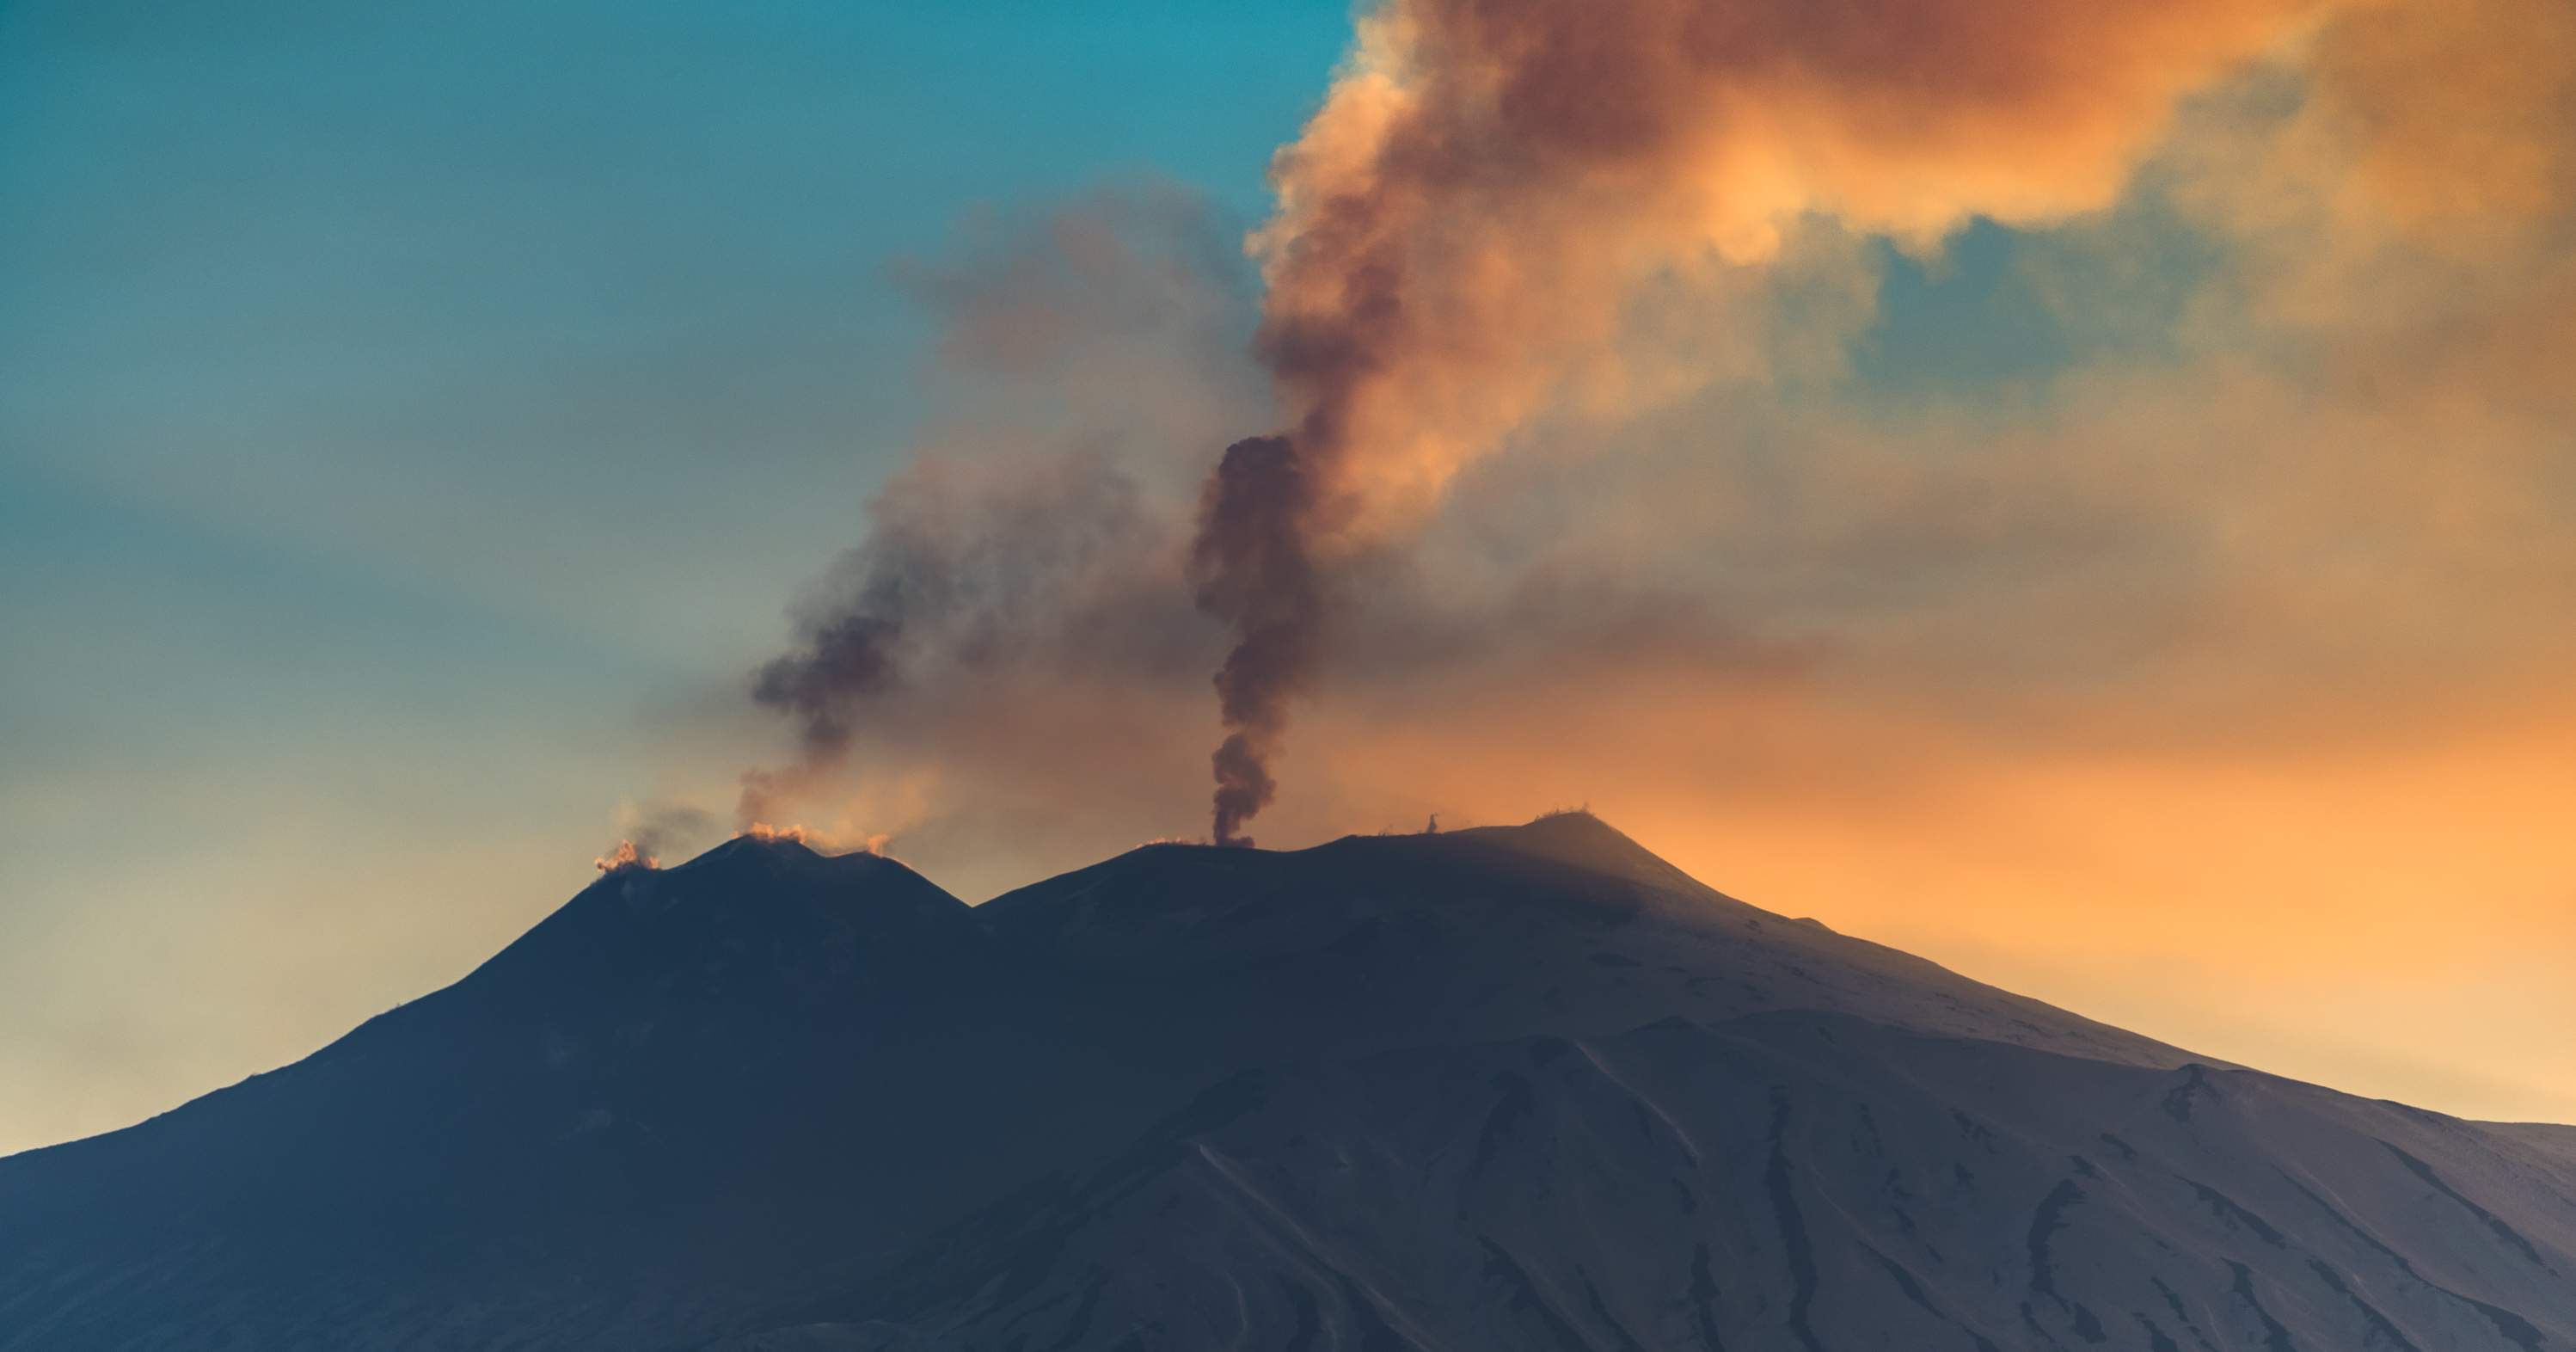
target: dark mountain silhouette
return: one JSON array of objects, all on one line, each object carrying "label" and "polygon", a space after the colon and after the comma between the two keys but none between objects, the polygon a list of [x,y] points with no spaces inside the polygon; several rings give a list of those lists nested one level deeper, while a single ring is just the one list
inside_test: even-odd
[{"label": "dark mountain silhouette", "polygon": [[374,1019],[313,1056],[122,1132],[0,1160],[0,1349],[710,1349],[787,1352],[1220,1348],[1797,1352],[2107,1348],[2159,1352],[2576,1352],[2576,1130],[2476,1124],[2219,1064],[1965,979],[1924,961],[1719,896],[1585,814],[1515,828],[1345,840],[1293,854],[1154,845],[970,909],[895,861],[740,839],[676,869],[609,874],[461,982]]}]

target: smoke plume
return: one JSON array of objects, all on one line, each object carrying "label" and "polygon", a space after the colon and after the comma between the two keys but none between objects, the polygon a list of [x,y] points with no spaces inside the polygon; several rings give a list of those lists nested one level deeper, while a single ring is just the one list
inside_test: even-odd
[{"label": "smoke plume", "polygon": [[1217,780],[1213,834],[1218,844],[1249,844],[1240,825],[1271,802],[1277,788],[1268,768],[1285,727],[1285,706],[1311,672],[1324,604],[1314,559],[1306,541],[1320,524],[1317,479],[1292,440],[1282,437],[1254,437],[1230,445],[1206,490],[1193,557],[1199,607],[1229,622],[1239,639],[1215,679],[1222,718],[1229,732],[1214,757]]},{"label": "smoke plume", "polygon": [[660,860],[697,848],[720,835],[714,815],[689,805],[663,802],[630,807],[620,814],[628,819],[618,845],[593,863],[604,874],[635,868],[650,870],[660,867]]},{"label": "smoke plume", "polygon": [[[1212,660],[1210,626],[1189,607],[1186,516],[1209,443],[1263,415],[1268,392],[1245,353],[1256,321],[1253,279],[1238,247],[1244,229],[1192,194],[1166,184],[1109,184],[1029,211],[977,211],[938,256],[903,260],[893,279],[922,305],[937,337],[915,381],[927,408],[908,463],[865,503],[865,533],[792,608],[793,643],[750,675],[747,693],[794,732],[790,755],[743,775],[735,826],[821,816],[853,840],[940,817],[960,763],[984,754],[1025,767],[1042,758],[1135,756],[1134,736],[1109,733],[1103,691],[1167,715],[1174,691]],[[988,811],[1008,793],[986,784],[974,797]]]},{"label": "smoke plume", "polygon": [[651,871],[659,868],[659,858],[631,840],[622,840],[610,852],[594,860],[594,867],[605,876],[635,870]]},{"label": "smoke plume", "polygon": [[1810,0],[1394,0],[1361,20],[1360,40],[1322,108],[1273,166],[1277,214],[1252,240],[1267,286],[1257,347],[1288,418],[1284,435],[1235,442],[1205,489],[1194,556],[1200,607],[1230,625],[1236,643],[1216,678],[1226,735],[1214,758],[1216,839],[1247,844],[1242,824],[1270,800],[1290,700],[1314,681],[1336,566],[1417,519],[1462,464],[1493,449],[1615,344],[1630,300],[1657,279],[1768,261],[1796,220],[1814,214],[1927,247],[1975,215],[2015,224],[2047,221],[2110,205],[2182,96],[2290,37],[2326,0],[2116,0],[2075,7],[1999,0],[1897,0],[1821,6]]},{"label": "smoke plume", "polygon": [[772,817],[776,797],[801,790],[848,758],[860,716],[903,683],[1023,661],[1059,637],[1074,600],[1101,571],[1124,565],[1123,545],[1146,534],[1136,485],[1103,454],[1078,451],[1050,458],[1022,457],[975,466],[924,458],[887,487],[868,505],[872,528],[865,544],[845,555],[799,619],[799,644],[756,671],[750,689],[756,703],[789,717],[798,735],[799,758],[785,769],[751,771],[743,777],[737,828]]}]

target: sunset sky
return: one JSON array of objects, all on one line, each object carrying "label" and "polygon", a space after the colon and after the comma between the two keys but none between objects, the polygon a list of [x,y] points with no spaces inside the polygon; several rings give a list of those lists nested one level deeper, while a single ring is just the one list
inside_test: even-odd
[{"label": "sunset sky", "polygon": [[[675,861],[757,817],[888,851],[972,901],[1153,838],[1207,836],[1216,671],[1237,636],[1191,547],[1203,482],[1239,438],[1294,431],[1332,505],[1299,526],[1320,578],[1314,646],[1286,676],[1263,847],[1584,805],[1719,889],[2222,1059],[2472,1117],[2576,1121],[2576,65],[2576,11],[2561,0],[2121,0],[2063,9],[1963,0],[1605,0],[1594,6],[1395,0],[1359,25],[1339,0],[956,4],[38,0],[0,8],[0,575],[0,1152],[112,1129],[307,1053],[365,1017],[455,979],[590,880],[594,855],[643,835]],[[864,681],[831,660],[854,619],[891,633]]]}]

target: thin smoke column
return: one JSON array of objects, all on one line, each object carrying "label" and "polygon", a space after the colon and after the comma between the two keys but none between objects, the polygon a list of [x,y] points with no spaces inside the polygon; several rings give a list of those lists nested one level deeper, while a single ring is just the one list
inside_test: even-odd
[{"label": "thin smoke column", "polygon": [[1227,735],[1215,754],[1214,837],[1219,844],[1251,844],[1240,828],[1275,797],[1276,784],[1269,767],[1285,729],[1288,700],[1312,677],[1324,607],[1309,539],[1315,527],[1317,476],[1289,437],[1254,437],[1229,446],[1206,490],[1192,559],[1199,577],[1199,607],[1226,620],[1239,637],[1215,679]]},{"label": "thin smoke column", "polygon": [[1313,689],[1333,612],[1334,575],[1353,554],[1394,540],[1432,508],[1450,477],[1555,402],[1583,374],[1590,404],[1649,401],[1658,382],[1614,380],[1627,302],[1645,286],[1771,266],[1799,224],[1818,218],[1927,250],[1972,217],[2036,225],[2111,205],[2181,99],[2239,64],[2285,48],[2313,23],[2356,0],[2102,0],[2078,7],[2009,0],[1893,0],[1828,6],[1802,0],[1391,0],[1361,18],[1358,42],[1321,109],[1272,166],[1277,212],[1251,240],[1266,286],[1257,345],[1287,416],[1285,432],[1230,445],[1203,493],[1193,559],[1198,606],[1228,624],[1235,642],[1215,679],[1226,736],[1215,754],[1214,839],[1248,845],[1245,823],[1271,801],[1291,701]]}]

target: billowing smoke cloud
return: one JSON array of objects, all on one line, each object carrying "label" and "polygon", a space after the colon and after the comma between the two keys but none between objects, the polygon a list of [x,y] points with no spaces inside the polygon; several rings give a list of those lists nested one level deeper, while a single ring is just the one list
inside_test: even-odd
[{"label": "billowing smoke cloud", "polygon": [[[2538,683],[2557,671],[2531,598],[2571,594],[2561,516],[2568,326],[2571,33],[2549,0],[2112,4],[2071,11],[1913,0],[1840,7],[1628,0],[1591,7],[1401,0],[1376,13],[1327,105],[1277,163],[1278,214],[1253,240],[1266,295],[1226,275],[1222,232],[1166,228],[1186,213],[1093,204],[969,233],[965,261],[924,271],[943,329],[930,433],[869,515],[872,533],[797,613],[797,643],[757,677],[762,703],[794,726],[796,750],[746,784],[745,820],[793,821],[787,798],[964,875],[1002,857],[1074,864],[1188,813],[1211,738],[1187,711],[1220,669],[1215,834],[1239,842],[1255,817],[1297,835],[1615,797],[1618,767],[1671,759],[1675,792],[1719,757],[1778,753],[1765,787],[1860,777],[1892,731],[1835,760],[1808,743],[1871,722],[2140,739],[2279,726],[2288,708],[2347,735],[2346,692],[2379,722],[2480,661]],[[1880,307],[1970,217],[2000,220],[2018,274],[1954,339]],[[1891,386],[1853,363],[1881,337],[1969,352],[2032,318],[2038,305],[2043,354],[1996,386],[1948,375]],[[1302,716],[1317,757],[1294,802],[1275,802],[1287,716],[1330,662],[1333,695]],[[1561,743],[1599,735],[1597,701],[1655,732],[1585,756]],[[1844,702],[1804,723],[1760,710],[1811,683]],[[1534,802],[1513,797],[1512,756],[1547,768]],[[2488,75],[2469,89],[2448,77],[2458,55]]]},{"label": "billowing smoke cloud", "polygon": [[1255,240],[1268,283],[1258,347],[1290,419],[1285,434],[1234,443],[1205,491],[1195,555],[1200,605],[1232,626],[1237,642],[1216,679],[1227,734],[1216,755],[1215,836],[1229,842],[1276,791],[1272,768],[1291,698],[1313,681],[1336,561],[1416,519],[1463,463],[1492,449],[1611,346],[1631,297],[1656,278],[1769,259],[1798,218],[1824,213],[1851,227],[1931,244],[1973,215],[2032,223],[2109,205],[2181,96],[2286,38],[2318,0],[2123,0],[2083,6],[2034,6],[2003,0],[1900,0],[1820,7],[1809,0],[1395,0],[1366,18],[1345,75],[1273,171],[1279,211]]}]

